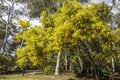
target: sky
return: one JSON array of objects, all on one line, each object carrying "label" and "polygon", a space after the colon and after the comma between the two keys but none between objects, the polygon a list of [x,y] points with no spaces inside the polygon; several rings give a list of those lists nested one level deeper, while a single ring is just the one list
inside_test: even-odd
[{"label": "sky", "polygon": [[90,0],[90,2],[99,3],[99,2],[103,2],[103,1],[109,5],[111,6],[112,4],[112,0]]}]

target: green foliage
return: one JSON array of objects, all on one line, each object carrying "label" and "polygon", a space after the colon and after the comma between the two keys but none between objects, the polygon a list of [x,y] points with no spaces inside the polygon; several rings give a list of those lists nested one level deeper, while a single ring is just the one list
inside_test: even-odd
[{"label": "green foliage", "polygon": [[44,74],[47,75],[55,73],[54,72],[54,67],[50,65],[49,65],[45,67],[44,70]]},{"label": "green foliage", "polygon": [[16,65],[15,62],[15,58],[13,56],[9,55],[0,55],[0,73],[5,73],[11,70],[11,68],[12,68]]},{"label": "green foliage", "polygon": [[20,2],[28,4],[27,5],[28,10],[29,8],[29,16],[34,18],[35,17],[40,17],[40,13],[45,10],[50,10],[52,14],[54,12],[55,12],[58,6],[58,4],[59,4],[65,0],[20,0],[22,1],[17,1]]}]

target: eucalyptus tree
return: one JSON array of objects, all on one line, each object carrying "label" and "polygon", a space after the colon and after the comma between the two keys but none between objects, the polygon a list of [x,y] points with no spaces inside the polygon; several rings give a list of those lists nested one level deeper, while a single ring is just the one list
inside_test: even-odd
[{"label": "eucalyptus tree", "polygon": [[0,28],[1,32],[0,30],[1,34],[1,38],[0,36],[1,40],[1,48],[0,46],[1,50],[0,48],[1,52],[0,53],[3,54],[5,54],[10,53],[10,49],[14,51],[15,47],[14,49],[14,45],[11,44],[15,41],[13,41],[13,36],[14,36],[17,31],[18,33],[16,21],[18,18],[18,11],[15,9],[16,5],[15,7],[16,3],[15,0],[3,0],[1,1],[0,2],[1,5],[0,8],[1,6],[0,11],[0,24],[1,22]]},{"label": "eucalyptus tree", "polygon": [[[14,65],[15,64],[15,60],[12,59],[13,58],[15,59],[15,51],[16,47],[18,44],[14,39],[15,34],[21,31],[20,30],[18,27],[17,23],[16,19],[17,20],[19,19],[21,15],[23,15],[21,10],[19,10],[21,9],[17,7],[20,7],[16,5],[20,3],[16,2],[16,0],[0,0],[0,53],[1,57],[8,57],[6,58],[2,58],[5,59],[9,59],[7,60],[11,63],[12,61],[10,60],[13,60]],[[7,66],[10,66],[6,64],[4,64]],[[7,68],[6,69],[7,71]]]}]

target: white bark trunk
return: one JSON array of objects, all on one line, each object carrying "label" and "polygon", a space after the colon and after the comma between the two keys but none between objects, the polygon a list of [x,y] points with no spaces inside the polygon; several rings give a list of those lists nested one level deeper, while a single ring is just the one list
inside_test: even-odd
[{"label": "white bark trunk", "polygon": [[115,66],[114,59],[115,58],[111,57],[112,61],[111,59],[112,65],[112,71],[115,72]]},{"label": "white bark trunk", "polygon": [[83,64],[82,61],[80,57],[78,57],[79,62],[81,70],[82,72],[83,68]]},{"label": "white bark trunk", "polygon": [[59,75],[60,62],[60,58],[61,52],[59,52],[57,58],[55,71],[55,75]]},{"label": "white bark trunk", "polygon": [[68,68],[68,61],[67,56],[68,58],[67,53],[67,51],[65,51],[65,64],[66,62],[65,66],[65,70],[66,72],[68,70],[67,66]]}]

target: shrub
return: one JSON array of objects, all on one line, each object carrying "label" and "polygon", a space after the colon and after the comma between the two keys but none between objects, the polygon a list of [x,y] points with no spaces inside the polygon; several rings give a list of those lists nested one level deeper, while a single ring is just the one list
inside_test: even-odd
[{"label": "shrub", "polygon": [[44,74],[46,75],[53,74],[54,73],[54,69],[53,66],[49,65],[45,67],[44,70]]}]

